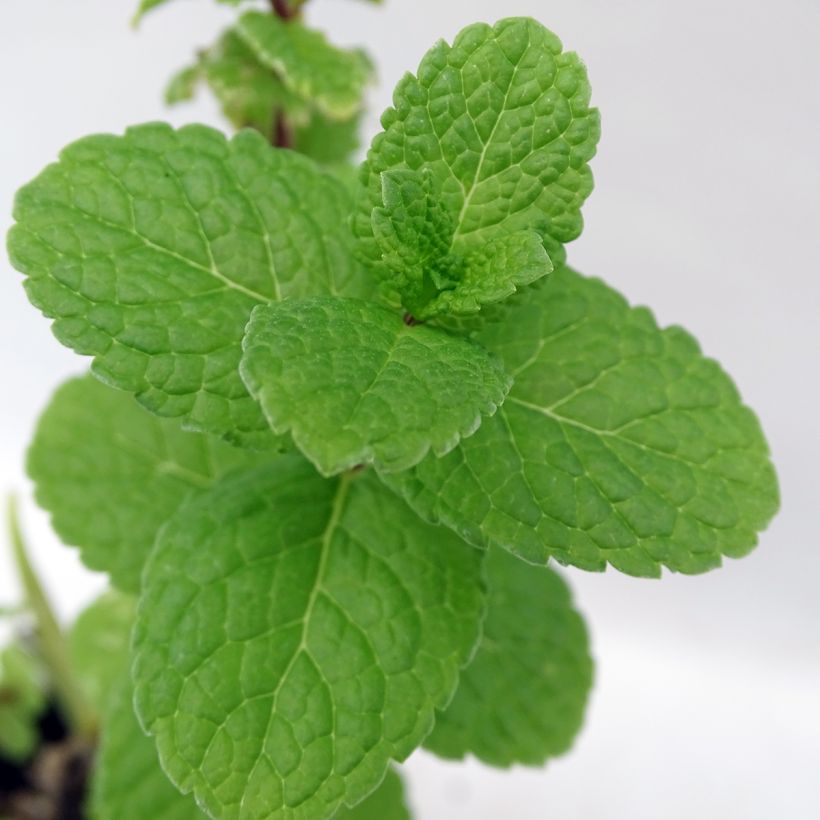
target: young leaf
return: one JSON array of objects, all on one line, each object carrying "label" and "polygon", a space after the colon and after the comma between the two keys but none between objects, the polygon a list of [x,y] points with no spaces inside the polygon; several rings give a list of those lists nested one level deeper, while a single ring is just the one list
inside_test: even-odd
[{"label": "young leaf", "polygon": [[144,734],[134,713],[133,700],[133,687],[127,674],[121,674],[110,696],[110,704],[106,711],[91,781],[89,811],[91,820],[122,820],[126,818],[144,818],[148,820],[204,820],[207,816],[197,806],[192,797],[181,794],[168,779],[161,767],[154,742]]},{"label": "young leaf", "polygon": [[426,748],[443,757],[460,759],[470,754],[493,766],[509,766],[515,764],[542,765],[547,758],[566,753],[580,727],[592,681],[593,664],[589,654],[588,639],[583,620],[573,608],[568,587],[553,570],[527,564],[504,550],[493,548],[486,559],[489,588],[488,610],[481,643],[470,665],[462,672],[457,693],[448,707],[437,715],[435,729],[425,742]]},{"label": "young leaf", "polygon": [[232,447],[208,435],[182,431],[177,421],[161,419],[143,410],[129,394],[109,388],[90,376],[70,380],[58,390],[40,419],[28,454],[27,469],[34,482],[37,502],[52,515],[52,525],[65,543],[80,547],[82,560],[89,568],[108,572],[114,584],[127,591],[138,591],[141,571],[158,530],[192,491],[209,487],[217,477],[233,469],[260,461],[262,456]]},{"label": "young leaf", "polygon": [[274,71],[288,90],[302,99],[308,101],[328,118],[347,121],[361,110],[364,90],[373,73],[373,68],[368,58],[359,50],[342,50],[331,45],[321,33],[307,28],[297,20],[285,21],[274,14],[250,11],[241,16],[237,26],[237,32],[254,52],[260,63]]},{"label": "young leaf", "polygon": [[430,449],[438,456],[451,450],[461,437],[471,435],[479,426],[482,414],[491,415],[504,399],[511,382],[498,361],[477,344],[435,328],[407,325],[399,315],[371,302],[323,297],[262,306],[253,312],[244,341],[241,374],[250,392],[260,403],[275,433],[291,432],[295,443],[325,476],[373,461],[386,470],[405,469],[419,462]]},{"label": "young leaf", "polygon": [[14,761],[21,762],[27,759],[35,749],[40,740],[36,721],[46,706],[42,680],[35,661],[26,651],[17,646],[10,646],[0,652],[0,755]]},{"label": "young leaf", "polygon": [[266,468],[233,474],[191,501],[163,528],[145,574],[135,636],[136,705],[143,725],[155,736],[165,770],[183,792],[193,791],[206,811],[223,818],[329,818],[340,805],[358,803],[382,781],[390,759],[404,759],[432,729],[434,709],[446,706],[477,640],[483,605],[481,555],[447,530],[427,525],[368,473],[323,481],[301,457],[285,455]]},{"label": "young leaf", "polygon": [[103,135],[83,139],[64,150],[59,161],[18,192],[15,207],[16,225],[8,235],[12,263],[27,276],[26,289],[31,301],[54,321],[56,338],[79,353],[95,356],[94,371],[105,381],[136,394],[143,404],[159,415],[178,417],[190,428],[225,436],[260,447],[274,443],[261,411],[245,391],[238,374],[241,338],[252,307],[272,300],[323,293],[358,293],[363,286],[351,257],[349,231],[344,221],[351,207],[346,189],[302,156],[272,149],[259,134],[246,130],[231,140],[204,126],[189,126],[176,131],[161,123],[130,128],[123,137]]},{"label": "young leaf", "polygon": [[134,623],[136,601],[131,596],[112,591],[101,596],[84,610],[77,618],[68,636],[68,651],[73,673],[82,687],[89,702],[101,709],[107,704],[120,679],[128,669],[130,632]]},{"label": "young leaf", "polygon": [[560,268],[509,311],[503,323],[488,324],[477,340],[501,356],[516,381],[502,409],[444,459],[428,458],[409,473],[386,477],[423,516],[446,523],[471,542],[498,544],[533,562],[542,563],[551,558],[586,569],[601,570],[608,563],[630,575],[659,576],[662,566],[690,574],[719,566],[722,556],[740,557],[750,551],[778,507],[778,489],[765,440],[755,415],[743,404],[733,383],[716,362],[703,357],[694,339],[679,327],[660,330],[646,308],[630,308],[621,296],[601,282]]},{"label": "young leaf", "polygon": [[435,190],[432,171],[425,167],[421,173],[406,169],[382,173],[383,208],[374,209],[372,219],[374,235],[381,249],[383,262],[393,275],[387,286],[397,291],[405,308],[416,318],[425,319],[441,314],[467,314],[477,312],[483,304],[500,301],[515,292],[518,287],[529,284],[552,270],[552,265],[539,235],[532,231],[521,231],[499,236],[465,255],[452,251],[454,227],[452,218]]},{"label": "young leaf", "polygon": [[292,124],[309,122],[310,110],[308,103],[289,92],[273,72],[258,61],[253,51],[233,29],[225,32],[213,46],[199,53],[197,64],[180,72],[172,78],[165,95],[166,102],[172,104],[190,99],[200,79],[205,81],[219,101],[224,115],[236,128],[251,127],[268,137],[272,134],[277,111],[285,111]]},{"label": "young leaf", "polygon": [[375,138],[361,174],[366,188],[358,203],[354,226],[363,256],[385,275],[382,253],[370,220],[374,209],[383,207],[383,173],[403,169],[429,169],[452,224],[452,252],[461,255],[477,251],[489,241],[519,231],[538,231],[554,263],[563,260],[563,244],[577,237],[582,227],[580,207],[593,188],[588,162],[594,154],[600,128],[597,110],[588,108],[590,89],[584,67],[574,53],[564,53],[557,37],[530,18],[510,18],[491,26],[476,23],[461,31],[451,46],[441,41],[424,56],[416,76],[406,75],[394,92],[394,105],[382,117],[384,132]]},{"label": "young leaf", "polygon": [[400,776],[391,768],[382,783],[372,794],[352,809],[344,807],[333,816],[335,820],[411,820],[411,816],[405,804],[403,783]]}]

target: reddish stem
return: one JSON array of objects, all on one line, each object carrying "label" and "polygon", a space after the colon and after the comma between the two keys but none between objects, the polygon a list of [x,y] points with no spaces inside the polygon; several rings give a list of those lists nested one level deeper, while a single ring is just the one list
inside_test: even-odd
[{"label": "reddish stem", "polygon": [[294,142],[292,129],[285,114],[281,109],[276,111],[275,115],[272,139],[272,143],[275,147],[282,148],[293,148]]},{"label": "reddish stem", "polygon": [[273,11],[276,15],[284,20],[292,19],[296,15],[296,11],[292,8],[287,0],[271,0]]}]

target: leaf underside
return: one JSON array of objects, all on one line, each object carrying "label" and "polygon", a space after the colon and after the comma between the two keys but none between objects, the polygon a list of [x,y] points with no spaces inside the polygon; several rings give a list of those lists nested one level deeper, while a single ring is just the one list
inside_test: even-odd
[{"label": "leaf underside", "polygon": [[755,415],[742,403],[734,384],[715,361],[703,357],[694,339],[678,326],[659,330],[649,310],[630,307],[619,294],[601,282],[561,268],[505,312],[503,323],[487,323],[476,339],[500,356],[515,380],[504,406],[476,432],[442,459],[428,458],[410,472],[385,477],[423,517],[445,523],[473,544],[497,544],[537,564],[554,559],[588,570],[600,570],[609,564],[631,575],[658,576],[662,567],[693,574],[718,566],[722,556],[739,557],[749,552],[778,507],[778,489],[767,446]]},{"label": "leaf underside", "polygon": [[116,586],[132,593],[139,589],[141,572],[159,529],[192,491],[209,487],[220,474],[261,460],[263,456],[233,447],[210,435],[181,431],[178,420],[158,418],[141,407],[130,394],[109,387],[90,376],[72,379],[57,391],[39,421],[28,453],[27,470],[34,482],[37,502],[52,515],[52,525],[65,543],[79,546],[82,560],[89,568],[107,572]]},{"label": "leaf underside", "polygon": [[442,757],[460,760],[470,753],[490,765],[507,766],[515,764],[542,765],[547,758],[566,753],[580,728],[592,680],[593,667],[583,620],[573,608],[568,588],[558,574],[548,568],[529,565],[504,550],[492,548],[487,557],[489,599],[482,640],[469,666],[462,672],[456,696],[446,709],[437,714],[435,729],[425,742],[425,747]]},{"label": "leaf underside", "polygon": [[276,434],[290,431],[296,444],[325,476],[375,461],[384,470],[405,469],[419,462],[429,450],[440,455],[452,449],[460,438],[472,434],[480,423],[482,414],[492,414],[504,399],[510,382],[497,360],[473,342],[427,326],[408,326],[399,315],[368,301],[317,297],[265,306],[254,311],[246,333],[241,372],[251,394],[258,399]]},{"label": "leaf underside", "polygon": [[404,759],[432,729],[434,710],[447,704],[456,686],[458,670],[468,659],[477,640],[482,610],[481,555],[444,529],[427,526],[370,474],[328,481],[321,479],[305,461],[293,455],[256,471],[235,473],[189,503],[164,527],[146,572],[135,637],[136,703],[143,725],[155,736],[165,770],[183,791],[193,791],[203,807],[220,818],[326,818],[342,805],[359,802],[382,781],[390,759]]}]

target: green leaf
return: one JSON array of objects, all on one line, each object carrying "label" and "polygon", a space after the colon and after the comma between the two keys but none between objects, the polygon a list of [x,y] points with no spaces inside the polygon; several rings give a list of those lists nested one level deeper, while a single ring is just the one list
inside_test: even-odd
[{"label": "green leaf", "polygon": [[285,111],[292,123],[307,123],[310,116],[309,106],[286,89],[277,76],[259,62],[251,49],[234,30],[227,30],[214,45],[200,52],[196,65],[183,70],[173,77],[165,93],[166,103],[174,104],[191,98],[199,81],[204,81],[214,93],[226,118],[237,128],[251,127],[259,131],[268,139],[273,132],[277,111]]},{"label": "green leaf", "polygon": [[678,326],[660,331],[648,309],[630,307],[620,295],[601,282],[560,268],[510,310],[502,323],[488,324],[477,340],[501,356],[516,381],[502,409],[444,459],[428,458],[409,473],[386,477],[424,517],[447,523],[473,544],[498,544],[535,563],[544,563],[550,558],[586,569],[602,570],[607,563],[631,575],[659,576],[662,567],[693,574],[718,566],[722,556],[739,557],[750,551],[778,507],[777,483],[764,437],[753,411],[743,405],[734,384],[715,361],[703,357],[694,339]]},{"label": "green leaf", "polygon": [[500,235],[464,255],[453,251],[454,221],[436,190],[432,170],[426,166],[422,172],[407,170],[386,171],[382,175],[382,198],[384,207],[374,209],[372,219],[374,235],[381,250],[383,263],[393,273],[387,285],[398,292],[405,308],[416,318],[425,319],[441,314],[466,314],[478,312],[483,304],[498,302],[551,271],[552,265],[539,235],[531,230]]},{"label": "green leaf", "polygon": [[161,768],[154,742],[144,734],[135,715],[133,705],[133,688],[128,675],[120,675],[110,697],[111,703],[106,713],[90,787],[90,820],[122,820],[126,818],[144,818],[148,820],[200,820],[207,817],[197,806],[192,797],[182,795],[171,783]]},{"label": "green leaf", "polygon": [[82,687],[87,700],[98,708],[105,706],[123,674],[128,670],[130,634],[135,616],[135,599],[115,591],[109,591],[101,596],[84,610],[78,616],[68,636],[68,650],[72,671]]},{"label": "green leaf", "polygon": [[481,555],[447,530],[425,524],[370,473],[324,481],[298,456],[284,456],[268,467],[232,475],[188,503],[162,531],[146,572],[134,643],[137,710],[144,726],[155,736],[165,770],[183,792],[193,791],[205,810],[221,818],[329,818],[338,807],[358,803],[382,781],[390,759],[404,759],[432,729],[435,708],[444,707],[456,687],[459,668],[467,662],[478,638],[483,606]]},{"label": "green leaf", "polygon": [[308,101],[330,119],[348,120],[362,109],[364,88],[372,75],[372,66],[368,58],[360,50],[344,50],[332,46],[321,33],[305,27],[297,20],[285,21],[275,15],[253,11],[243,14],[238,23],[237,31],[256,55],[260,63],[274,71],[288,90],[302,99]]},{"label": "green leaf", "polygon": [[185,67],[174,74],[167,87],[165,93],[165,102],[170,105],[186,101],[190,101],[195,96],[196,88],[202,77],[202,71],[199,63]]},{"label": "green leaf", "polygon": [[382,117],[384,132],[375,138],[361,174],[365,189],[358,204],[354,224],[362,255],[385,276],[382,251],[371,224],[373,209],[383,207],[383,174],[390,171],[430,169],[443,206],[452,221],[452,250],[461,256],[478,250],[490,241],[520,231],[538,231],[554,263],[564,259],[563,244],[577,237],[582,227],[581,206],[593,188],[588,162],[594,154],[600,130],[597,110],[589,108],[590,88],[584,67],[575,53],[563,52],[559,38],[530,18],[509,18],[494,25],[476,24],[463,29],[451,46],[441,40],[424,56],[416,76],[406,74],[394,92],[394,105]]},{"label": "green leaf", "polygon": [[294,442],[325,476],[371,462],[388,471],[409,468],[431,451],[441,456],[478,428],[482,414],[491,415],[504,399],[511,382],[497,360],[476,344],[433,327],[407,325],[399,315],[373,303],[356,300],[319,297],[264,306],[254,311],[245,336],[241,373],[250,392],[260,403],[275,433],[291,432]]},{"label": "green leaf", "polygon": [[[339,121],[329,119],[318,112],[314,112],[307,123],[303,124],[296,123],[294,130],[294,148],[322,165],[331,166],[347,162],[360,146],[359,134],[361,122],[359,115],[347,120]],[[355,181],[358,187],[358,177]],[[357,187],[352,189],[357,191]]]},{"label": "green leaf", "polygon": [[411,816],[405,804],[403,783],[399,775],[392,768],[387,774],[381,785],[368,797],[352,809],[344,807],[333,816],[335,820],[411,820]]},{"label": "green leaf", "polygon": [[38,718],[44,709],[46,702],[43,692],[43,682],[35,660],[25,651],[17,646],[10,646],[0,652],[0,755],[17,762],[23,762],[33,753],[39,742]]},{"label": "green leaf", "polygon": [[481,643],[470,665],[463,671],[456,695],[446,709],[437,715],[435,729],[425,742],[425,747],[444,758],[459,759],[471,754],[495,767],[517,764],[542,765],[546,759],[567,752],[581,725],[594,671],[585,626],[579,614],[573,609],[569,590],[559,575],[547,568],[530,565],[496,547],[489,552],[486,563],[489,586],[488,610]]},{"label": "green leaf", "polygon": [[192,491],[209,487],[218,476],[238,467],[261,461],[262,456],[230,446],[211,436],[182,431],[176,421],[161,419],[143,410],[129,394],[109,388],[90,376],[70,380],[58,390],[39,421],[28,455],[27,469],[34,482],[37,502],[52,515],[53,527],[65,543],[80,547],[82,561],[90,568],[109,573],[114,584],[127,591],[138,591],[141,572],[158,530]]},{"label": "green leaf", "polygon": [[156,414],[181,418],[186,426],[261,447],[274,445],[261,411],[245,391],[238,374],[241,338],[252,307],[272,300],[323,293],[359,293],[366,287],[350,254],[350,232],[345,222],[351,206],[344,186],[295,153],[272,149],[260,135],[246,130],[231,140],[205,126],[189,126],[176,131],[161,123],[130,128],[124,137],[101,135],[85,138],[63,150],[59,161],[18,192],[8,249],[14,266],[27,275],[26,290],[32,302],[54,321],[56,338],[79,353],[95,356],[93,368],[102,380],[133,393]]}]

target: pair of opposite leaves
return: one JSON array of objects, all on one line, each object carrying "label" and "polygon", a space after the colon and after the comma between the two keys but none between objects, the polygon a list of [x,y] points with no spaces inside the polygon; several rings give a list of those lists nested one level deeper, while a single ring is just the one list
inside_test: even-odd
[{"label": "pair of opposite leaves", "polygon": [[[478,324],[477,341],[430,326],[412,327],[378,304],[338,296],[373,296],[373,287],[354,259],[343,220],[350,207],[343,189],[301,158],[271,150],[249,133],[228,141],[207,129],[152,126],[80,142],[20,194],[10,248],[33,301],[56,320],[57,337],[95,358],[95,371],[160,414],[181,416],[189,426],[257,444],[269,437],[264,419],[237,374],[243,330],[252,307],[243,374],[275,429],[290,429],[296,442],[318,461],[318,446],[339,446],[389,468],[417,461],[427,446],[445,452],[508,387],[505,371],[516,380],[503,408],[443,458],[427,457],[411,471],[384,476],[426,518],[442,521],[476,545],[498,544],[535,561],[558,560],[593,569],[608,562],[636,574],[658,574],[660,563],[689,572],[748,550],[777,505],[775,483],[760,430],[727,378],[681,330],[659,331],[647,311],[631,310],[612,290],[563,268],[561,245],[580,231],[580,204],[592,186],[586,165],[597,139],[597,117],[587,108],[588,85],[576,58],[534,21],[514,20],[466,29],[450,47],[440,43],[400,85],[362,174],[367,187],[354,223],[361,253],[419,312],[449,299],[445,310],[475,309],[484,279],[469,271],[499,271],[491,293],[506,293],[515,282],[512,269],[474,255],[519,236],[529,260],[535,230],[559,269],[510,307],[502,322]],[[478,575],[447,563],[469,561],[456,545],[424,558],[425,524],[408,516],[410,567],[446,561],[409,591],[389,579],[404,576],[347,517],[350,503],[378,491],[353,517],[380,535],[390,530],[382,486],[369,477],[330,506],[317,551],[301,520],[262,538],[282,546],[267,559],[287,565],[290,552],[312,543],[293,565],[295,598],[298,634],[275,688],[247,673],[245,656],[283,646],[277,612],[251,625],[227,606],[254,593],[253,542],[236,538],[235,517],[254,516],[254,493],[238,479],[184,520],[147,570],[137,676],[142,718],[156,732],[165,765],[177,782],[225,817],[240,801],[263,816],[287,805],[297,814],[356,800],[376,785],[390,757],[404,756],[431,728],[433,709],[445,705],[477,636],[459,633],[458,623],[477,625]],[[403,608],[409,655],[391,658],[370,628],[399,591],[413,603]],[[184,563],[211,533],[220,533],[200,577]],[[249,708],[268,718],[266,734],[251,748],[236,741],[254,725]],[[353,601],[349,589],[377,576],[387,597]],[[323,643],[336,627],[336,642],[352,635],[340,669]],[[38,490],[56,521],[72,519],[45,483]],[[173,624],[181,642],[173,664],[161,646]],[[369,727],[365,694],[382,703],[381,717]],[[234,504],[232,523],[219,528],[209,516]],[[226,667],[240,694],[219,689]],[[256,789],[280,778],[278,797]],[[388,430],[377,428],[384,408],[393,416]],[[438,389],[466,375],[458,392]],[[331,451],[329,473],[345,458]],[[311,568],[308,554],[332,563]],[[298,735],[283,738],[282,718]],[[301,502],[321,497],[317,484]],[[474,407],[460,415],[466,392]],[[426,194],[403,198],[410,185]],[[172,458],[156,469],[176,472]],[[424,397],[419,406],[395,397]],[[456,299],[459,283],[474,289]],[[458,609],[447,597],[460,588]],[[296,693],[280,703],[280,688]]]}]

